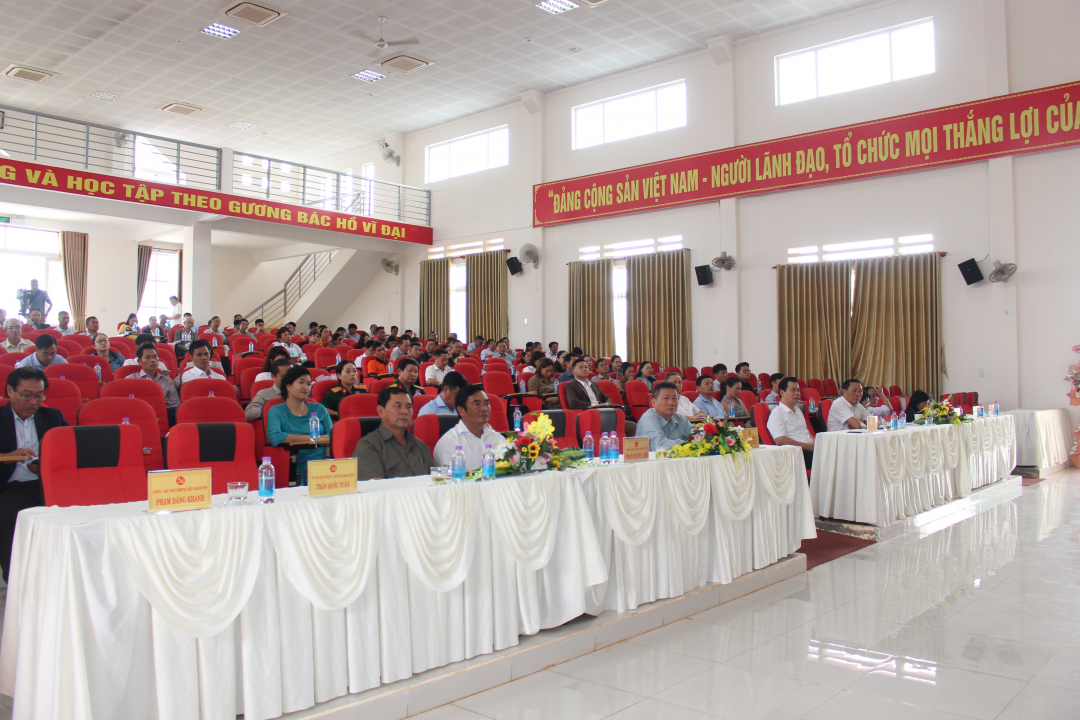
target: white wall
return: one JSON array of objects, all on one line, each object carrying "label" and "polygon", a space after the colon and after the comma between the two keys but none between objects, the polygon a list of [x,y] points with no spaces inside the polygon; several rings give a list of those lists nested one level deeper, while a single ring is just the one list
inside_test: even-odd
[{"label": "white wall", "polygon": [[[257,263],[253,261],[250,252],[239,253],[218,251],[212,251],[211,296],[211,316],[220,315],[224,326],[231,326],[233,315],[247,313],[283,288],[284,283],[303,260],[303,256]],[[198,324],[205,324],[209,318],[197,318]]]},{"label": "white wall", "polygon": [[90,234],[88,239],[87,258],[87,289],[86,312],[88,316],[96,316],[99,320],[101,329],[112,335],[118,324],[126,319],[128,314],[138,310],[137,285],[137,243],[127,240],[114,240],[101,236]]}]

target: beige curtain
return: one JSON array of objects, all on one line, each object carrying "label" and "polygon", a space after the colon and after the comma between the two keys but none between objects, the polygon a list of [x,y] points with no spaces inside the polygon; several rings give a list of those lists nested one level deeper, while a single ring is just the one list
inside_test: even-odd
[{"label": "beige curtain", "polygon": [[469,339],[481,334],[485,338],[500,338],[508,335],[508,303],[507,296],[508,270],[505,263],[507,255],[504,251],[491,251],[466,256],[467,328]]},{"label": "beige curtain", "polygon": [[664,366],[686,367],[692,363],[690,291],[690,250],[680,250],[627,258],[627,277],[628,313],[627,326],[629,359],[636,361],[652,361]]},{"label": "beige curtain", "polygon": [[[434,330],[440,339],[446,339],[449,334],[449,273],[451,260],[447,258],[435,260],[421,261],[420,269],[420,336],[425,338]],[[458,338],[466,342],[468,338]]]},{"label": "beige curtain", "polygon": [[790,376],[806,379],[833,379],[839,384],[851,375],[851,263],[843,261],[807,264],[780,265],[777,269],[778,345],[778,371]]},{"label": "beige curtain", "polygon": [[81,331],[85,330],[85,319],[87,284],[87,254],[88,234],[64,231],[61,235],[61,258],[65,279],[65,283],[70,306],[71,319],[76,330]]},{"label": "beige curtain", "polygon": [[852,329],[852,373],[866,384],[881,386],[899,385],[908,395],[920,388],[937,398],[943,369],[942,357],[943,343],[940,315],[940,257],[936,252],[903,256],[854,261],[855,286]]},{"label": "beige curtain", "polygon": [[569,262],[569,347],[579,347],[594,357],[609,357],[615,353],[615,344],[612,279],[613,260],[599,260],[584,262]]},{"label": "beige curtain", "polygon": [[137,248],[138,253],[137,262],[137,287],[136,310],[141,303],[141,298],[144,292],[148,280],[149,268],[153,250],[152,246],[138,245]]}]

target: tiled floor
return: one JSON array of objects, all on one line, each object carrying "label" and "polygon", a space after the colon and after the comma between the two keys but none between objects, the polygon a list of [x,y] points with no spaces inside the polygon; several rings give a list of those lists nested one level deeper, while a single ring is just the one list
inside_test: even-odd
[{"label": "tiled floor", "polygon": [[863,549],[792,579],[604,649],[414,717],[418,720],[697,720],[808,719],[943,720],[966,718],[1013,720],[1077,720],[1080,716],[1080,470],[1067,470],[1023,491],[1022,496],[985,508],[927,535],[915,532]]}]

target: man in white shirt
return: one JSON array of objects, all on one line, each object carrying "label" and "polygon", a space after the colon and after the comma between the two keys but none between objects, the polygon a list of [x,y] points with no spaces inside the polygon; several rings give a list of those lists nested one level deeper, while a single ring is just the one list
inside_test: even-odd
[{"label": "man in white shirt", "polygon": [[448,355],[446,350],[441,348],[434,351],[433,365],[428,366],[425,371],[424,384],[431,386],[437,386],[441,385],[447,373],[451,371],[448,365]]},{"label": "man in white shirt", "polygon": [[485,360],[485,361],[494,357],[500,358],[506,362],[511,372],[514,373],[514,363],[516,358],[514,354],[508,352],[506,341],[499,341],[495,347],[495,351],[486,355],[488,356],[481,358]]},{"label": "man in white shirt", "polygon": [[468,344],[467,348],[467,352],[471,353],[475,352],[484,348],[484,339],[482,335],[478,335],[473,342]]},{"label": "man in white shirt", "polygon": [[211,350],[208,340],[200,339],[192,342],[189,348],[192,366],[181,375],[181,384],[198,379],[213,379],[226,380],[226,376],[211,367]]},{"label": "man in white shirt", "polygon": [[557,342],[550,342],[549,345],[549,352],[545,354],[548,359],[552,360],[552,362],[556,361],[558,357],[559,345]]},{"label": "man in white shirt", "polygon": [[4,326],[4,330],[6,334],[6,340],[0,345],[6,352],[30,352],[34,347],[33,343],[26,340],[21,337],[22,327],[22,322],[16,317],[6,319]]},{"label": "man in white shirt", "polygon": [[42,370],[52,364],[66,364],[65,358],[57,354],[57,341],[52,335],[41,335],[35,341],[35,351],[16,363],[16,367],[30,367]]},{"label": "man in white shirt", "polygon": [[497,341],[494,339],[487,340],[487,345],[481,350],[480,355],[482,361],[486,361],[490,357],[496,353],[496,345]]},{"label": "man in white shirt", "polygon": [[85,326],[86,324],[86,331],[77,334],[81,335],[85,335],[93,338],[99,331],[99,327],[100,325],[98,319],[94,316],[90,316],[86,318]]},{"label": "man in white shirt", "polygon": [[803,451],[806,467],[811,468],[813,458],[814,440],[809,431],[804,415],[798,410],[797,405],[801,394],[797,379],[793,377],[787,377],[779,382],[780,402],[772,411],[766,426],[776,445],[794,445],[800,447]]},{"label": "man in white shirt", "polygon": [[496,449],[504,438],[488,424],[491,416],[491,406],[489,398],[480,386],[470,385],[459,391],[454,403],[460,420],[455,427],[442,436],[435,448],[434,459],[437,465],[449,465],[457,446],[461,447],[465,455],[467,472],[481,467],[485,445],[491,445],[492,450]]},{"label": "man in white shirt", "polygon": [[172,295],[169,299],[172,309],[172,313],[168,318],[170,325],[173,325],[182,323],[184,314],[182,305],[178,297]]},{"label": "man in white shirt", "polygon": [[828,432],[837,432],[843,430],[865,428],[868,415],[867,409],[861,404],[863,386],[859,380],[852,378],[844,381],[842,385],[842,395],[833,402],[830,410],[827,426]]},{"label": "man in white shirt", "polygon": [[77,334],[74,327],[70,326],[70,314],[66,311],[60,311],[58,314],[58,325],[56,329],[63,335],[66,336]]},{"label": "man in white shirt", "polygon": [[679,394],[678,406],[676,412],[685,417],[692,422],[704,421],[707,417],[706,413],[694,405],[694,403],[681,393],[682,379],[679,374],[674,372],[666,374],[664,381],[673,384]]},{"label": "man in white shirt", "polygon": [[356,342],[361,340],[362,336],[358,332],[358,326],[354,323],[350,323],[347,328],[347,332],[344,337],[349,340]]},{"label": "man in white shirt", "polygon": [[891,415],[893,411],[891,404],[888,400],[882,398],[878,387],[874,386],[865,387],[865,394],[868,400],[867,410],[869,414],[881,417],[887,417]]},{"label": "man in white shirt", "polygon": [[785,377],[782,373],[775,373],[770,376],[770,381],[771,391],[767,396],[765,402],[770,403],[780,403],[780,396],[778,386],[779,382]]}]

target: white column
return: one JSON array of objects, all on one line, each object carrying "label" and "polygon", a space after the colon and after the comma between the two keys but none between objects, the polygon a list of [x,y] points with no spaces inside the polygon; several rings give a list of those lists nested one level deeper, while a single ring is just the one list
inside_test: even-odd
[{"label": "white column", "polygon": [[221,148],[220,153],[219,184],[219,192],[233,194],[233,176],[234,154],[232,149],[228,148]]},{"label": "white column", "polygon": [[193,314],[197,326],[208,322],[211,305],[211,226],[207,223],[197,223],[184,229],[182,270],[183,280],[182,294],[183,298],[182,303],[187,311]]},{"label": "white column", "polygon": [[[515,292],[509,294],[510,338],[514,347],[522,347],[525,342],[536,340],[547,343],[558,338],[549,338],[545,320],[547,276],[549,268],[544,241],[545,229],[534,227],[529,231],[529,241],[538,248],[541,260],[538,270],[527,264],[522,276],[511,277],[509,281]],[[529,114],[528,136],[527,140],[530,186],[544,182],[544,95],[537,91],[529,91],[521,96],[522,105]],[[552,267],[550,271],[566,273],[566,269]],[[511,254],[515,254],[517,249],[511,247]]]}]

